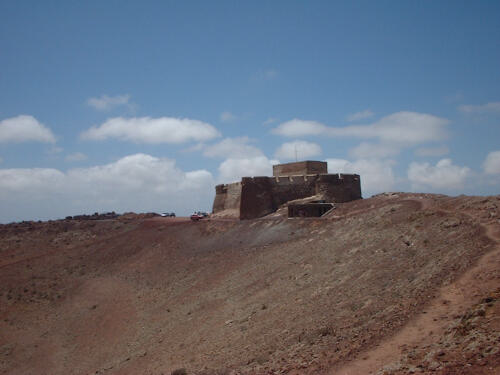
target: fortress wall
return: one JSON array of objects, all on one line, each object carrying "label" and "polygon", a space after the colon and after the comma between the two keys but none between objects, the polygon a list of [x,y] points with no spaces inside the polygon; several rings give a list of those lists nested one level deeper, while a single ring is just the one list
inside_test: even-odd
[{"label": "fortress wall", "polygon": [[315,194],[315,183],[318,177],[317,175],[310,175],[308,176],[303,175],[299,176],[291,176],[272,179],[271,186],[272,202],[273,210],[275,210],[281,205],[289,201],[311,196]]},{"label": "fortress wall", "polygon": [[275,178],[273,177],[246,177],[242,179],[242,186],[240,210],[240,219],[250,219],[264,216],[275,211],[281,205],[291,200],[303,198],[311,196],[315,194],[315,183],[318,177],[317,175],[302,176],[291,176]]},{"label": "fortress wall", "polygon": [[240,204],[242,187],[241,182],[237,182],[237,183],[228,184],[225,204],[225,208],[228,209],[238,209],[240,208]]},{"label": "fortress wall", "polygon": [[316,183],[316,194],[321,194],[326,201],[342,203],[362,198],[361,194],[360,175],[332,174],[328,174],[326,175],[320,175]]},{"label": "fortress wall", "polygon": [[215,213],[222,211],[224,208],[225,201],[227,189],[227,185],[221,184],[222,185],[218,185],[215,187],[216,193],[213,205],[212,212]]},{"label": "fortress wall", "polygon": [[271,185],[273,178],[267,177],[244,177],[241,182],[241,192],[240,215],[240,219],[250,219],[264,216],[274,211],[272,201]]},{"label": "fortress wall", "polygon": [[240,209],[240,205],[242,185],[240,181],[235,183],[218,185],[216,187],[216,195],[214,201],[212,213],[216,213],[228,209]]}]

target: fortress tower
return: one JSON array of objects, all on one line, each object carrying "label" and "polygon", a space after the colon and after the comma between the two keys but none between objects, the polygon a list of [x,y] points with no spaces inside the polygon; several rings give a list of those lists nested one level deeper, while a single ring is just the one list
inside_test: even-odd
[{"label": "fortress tower", "polygon": [[243,177],[241,181],[228,184],[217,185],[213,208],[213,212],[243,219],[249,219],[261,217],[276,211],[283,204],[293,200],[311,197],[315,197],[319,200],[334,203],[346,202],[361,198],[360,176],[356,174],[328,174],[326,162],[316,161],[301,161],[301,162],[273,165],[273,177]]}]

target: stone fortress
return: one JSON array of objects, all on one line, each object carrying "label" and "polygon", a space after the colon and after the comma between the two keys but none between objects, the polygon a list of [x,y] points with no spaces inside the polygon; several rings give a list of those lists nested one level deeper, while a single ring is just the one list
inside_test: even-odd
[{"label": "stone fortress", "polygon": [[[329,203],[331,208],[333,203],[342,203],[362,198],[361,193],[360,176],[356,174],[328,174],[327,163],[319,161],[302,161],[292,163],[273,165],[273,177],[243,177],[240,182],[217,185],[213,208],[213,214],[219,216],[236,217],[242,219],[251,219],[261,217],[274,212],[281,206],[289,201],[304,200],[298,203],[315,202],[319,204]],[[307,210],[300,211],[303,215],[294,215],[291,205],[289,205],[289,216],[321,216],[317,214],[307,214]]]}]

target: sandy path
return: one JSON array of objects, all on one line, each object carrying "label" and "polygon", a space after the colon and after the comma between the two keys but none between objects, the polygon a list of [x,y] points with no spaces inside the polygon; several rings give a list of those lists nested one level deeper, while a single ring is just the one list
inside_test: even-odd
[{"label": "sandy path", "polygon": [[[343,375],[359,375],[374,374],[385,365],[398,361],[401,356],[401,349],[405,347],[421,346],[438,340],[444,330],[452,320],[454,316],[461,314],[477,302],[479,297],[499,287],[497,279],[486,277],[500,268],[500,229],[498,224],[480,224],[485,230],[485,235],[495,244],[493,249],[481,257],[475,265],[454,282],[441,288],[437,296],[430,304],[425,311],[414,318],[397,333],[374,348],[362,353],[350,363],[331,370],[328,374]],[[424,210],[430,206],[429,202],[420,202]],[[464,214],[474,219],[472,215]]]}]

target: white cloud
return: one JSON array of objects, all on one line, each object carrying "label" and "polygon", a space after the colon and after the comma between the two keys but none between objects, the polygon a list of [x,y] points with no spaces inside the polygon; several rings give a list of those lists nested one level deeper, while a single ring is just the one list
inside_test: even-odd
[{"label": "white cloud", "polygon": [[262,176],[272,176],[272,166],[280,162],[276,160],[270,160],[264,156],[258,156],[251,158],[229,158],[222,162],[219,167],[219,175],[218,180],[222,183],[228,183],[238,181],[243,177]]},{"label": "white cloud", "polygon": [[56,142],[56,139],[52,131],[32,116],[26,115],[20,115],[15,117],[10,118],[0,121],[0,143],[5,142],[23,142],[32,141],[52,143]]},{"label": "white cloud", "polygon": [[485,104],[479,105],[462,105],[458,107],[460,111],[464,112],[465,113],[477,113],[500,112],[500,102],[490,102]]},{"label": "white cloud", "polygon": [[444,139],[447,136],[445,128],[449,121],[443,118],[427,114],[411,112],[398,112],[382,118],[377,122],[367,125],[352,125],[344,127],[330,127],[318,122],[295,119],[281,124],[271,131],[276,134],[289,137],[295,137],[311,135],[316,136],[320,135],[334,137],[375,138],[382,142],[391,142],[410,145]]},{"label": "white cloud", "polygon": [[244,137],[230,138],[226,138],[219,142],[215,144],[206,147],[203,154],[208,157],[236,158],[250,158],[264,155],[263,154],[262,151],[258,148],[250,144],[251,140],[245,136]]},{"label": "white cloud", "polygon": [[494,151],[489,153],[483,163],[483,169],[486,174],[500,174],[500,150],[496,151]]},{"label": "white cloud", "polygon": [[112,163],[86,168],[71,169],[65,172],[49,168],[17,169],[0,169],[0,221],[62,217],[76,214],[109,211],[113,210],[117,212],[132,211],[139,212],[158,211],[175,211],[179,214],[186,214],[195,209],[209,210],[214,194],[214,183],[211,173],[205,170],[185,172],[176,167],[174,160],[159,158],[144,154],[135,154],[120,159]]},{"label": "white cloud", "polygon": [[107,111],[119,106],[125,105],[129,105],[130,95],[123,95],[111,96],[103,95],[98,98],[94,97],[87,100],[87,104],[97,110],[102,111]]},{"label": "white cloud", "polygon": [[272,133],[283,136],[290,137],[296,137],[312,135],[314,136],[321,135],[328,133],[329,128],[325,125],[315,121],[295,119],[282,123],[272,130]]},{"label": "white cloud", "polygon": [[296,156],[300,160],[304,160],[310,157],[321,155],[322,151],[321,147],[318,144],[310,142],[297,140],[297,141],[290,142],[284,143],[276,150],[275,155],[276,158],[287,160],[295,160]]},{"label": "white cloud", "polygon": [[56,169],[48,168],[33,168],[27,169],[20,168],[16,169],[0,169],[0,200],[8,198],[9,194],[13,194],[21,192],[28,194],[41,194],[53,191],[64,187],[65,174]]},{"label": "white cloud", "polygon": [[79,152],[75,152],[66,156],[65,160],[69,162],[73,162],[86,160],[89,157],[83,153]]},{"label": "white cloud", "polygon": [[182,118],[163,117],[157,118],[144,117],[140,118],[129,118],[117,117],[108,120],[98,127],[92,127],[81,134],[81,139],[92,140],[102,140],[113,138],[125,141],[131,141],[139,143],[150,143],[154,144],[165,143],[182,143],[192,141],[205,141],[221,136],[215,127],[207,123],[197,120]]},{"label": "white cloud", "polygon": [[329,173],[340,173],[359,174],[361,179],[362,195],[366,197],[379,193],[393,190],[396,182],[393,170],[394,161],[390,160],[366,159],[357,160],[353,162],[342,159],[326,159]]},{"label": "white cloud", "polygon": [[441,160],[434,166],[427,163],[412,162],[409,166],[407,173],[409,181],[412,183],[412,189],[417,190],[426,189],[430,188],[438,191],[443,190],[464,190],[464,185],[467,179],[471,174],[471,170],[467,167],[458,166],[453,164],[451,159],[447,158]]},{"label": "white cloud", "polygon": [[264,125],[269,125],[278,121],[278,119],[273,117],[270,117],[264,121],[263,124]]},{"label": "white cloud", "polygon": [[182,150],[182,152],[196,152],[204,150],[206,146],[204,143],[200,142],[201,143],[197,143],[191,146],[186,148],[187,149]]},{"label": "white cloud", "polygon": [[346,120],[350,122],[355,121],[357,121],[372,117],[373,117],[374,113],[370,110],[362,110],[364,111],[357,112],[353,114],[348,115],[346,118]]},{"label": "white cloud", "polygon": [[433,156],[435,157],[447,155],[449,152],[449,148],[445,145],[441,146],[433,147],[425,147],[419,148],[415,151],[415,155],[423,157],[429,156]]},{"label": "white cloud", "polygon": [[363,142],[349,151],[350,156],[356,159],[367,159],[374,158],[378,159],[385,158],[396,155],[401,151],[401,147],[397,144],[385,143],[373,143]]},{"label": "white cloud", "polygon": [[237,118],[237,116],[228,111],[223,111],[220,116],[220,120],[223,122],[232,122],[236,120]]}]

